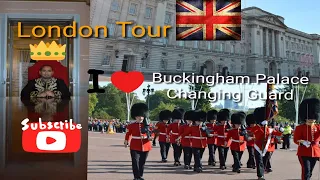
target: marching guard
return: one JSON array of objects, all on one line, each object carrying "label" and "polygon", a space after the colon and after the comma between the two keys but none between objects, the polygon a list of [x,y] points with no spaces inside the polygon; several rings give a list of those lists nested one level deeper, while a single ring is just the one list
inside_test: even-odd
[{"label": "marching guard", "polygon": [[170,147],[170,142],[167,142],[167,134],[168,124],[170,123],[172,116],[172,112],[169,110],[164,110],[159,113],[159,118],[160,122],[157,123],[155,127],[156,132],[157,130],[158,136],[158,142],[159,140],[161,158],[162,158],[161,162],[165,163],[167,162],[167,158]]},{"label": "marching guard", "polygon": [[231,122],[234,127],[233,129],[229,130],[227,136],[226,140],[229,141],[231,138],[231,142],[230,147],[233,157],[234,161],[233,168],[233,172],[241,173],[239,172],[241,172],[240,167],[241,169],[241,158],[246,146],[245,137],[241,128],[241,125],[245,125],[245,114],[241,113],[233,113],[231,117]]},{"label": "marching guard", "polygon": [[172,115],[173,123],[172,123],[168,126],[167,133],[167,142],[169,142],[171,143],[173,147],[174,157],[174,166],[181,166],[180,159],[182,152],[182,148],[180,144],[178,142],[177,144],[177,139],[179,136],[179,127],[181,124],[184,114],[184,110],[181,108],[175,108],[172,113]]},{"label": "marching guard", "polygon": [[[192,153],[192,138],[191,134],[188,135],[183,137],[180,141],[183,150],[184,156],[184,168],[187,169],[192,169],[191,165]],[[192,121],[194,117],[194,111],[192,110],[188,110],[190,111],[186,111],[184,115],[184,122],[185,120],[186,124],[180,126],[179,129],[179,136],[186,132],[191,132]]]},{"label": "marching guard", "polygon": [[148,154],[152,147],[151,146],[152,137],[148,137],[147,133],[142,133],[141,129],[145,128],[144,125],[143,121],[146,121],[146,115],[148,111],[148,107],[146,104],[142,103],[137,103],[132,106],[131,111],[131,117],[137,121],[133,123],[128,125],[124,143],[125,147],[127,147],[129,143],[129,139],[131,139],[130,142],[130,151],[132,162],[132,168],[134,176],[134,180],[144,180],[143,177],[144,167]]},{"label": "marching guard", "polygon": [[213,136],[213,137],[208,137],[207,141],[208,145],[209,154],[208,165],[210,165],[215,166],[216,164],[215,154],[217,147],[216,143],[217,139],[215,135],[213,134],[214,128],[217,118],[218,111],[214,110],[211,110],[207,112],[207,119],[208,123],[206,125],[209,131],[213,133],[211,133]]},{"label": "marching guard", "polygon": [[226,139],[228,132],[228,126],[226,123],[229,121],[230,117],[230,111],[227,109],[223,109],[218,112],[217,117],[218,124],[214,127],[214,131],[217,136],[217,144],[219,155],[220,170],[221,168],[222,170],[226,169],[226,164],[225,164],[227,157],[227,156],[229,149],[230,141],[226,141]]},{"label": "marching guard", "polygon": [[312,175],[313,170],[317,161],[319,161],[320,155],[320,125],[315,123],[320,123],[320,100],[315,98],[309,98],[311,99],[306,99],[302,101],[299,108],[299,112],[300,120],[302,124],[296,127],[294,134],[294,142],[300,146],[298,146],[297,155],[302,168],[301,179],[304,180],[310,180]]},{"label": "marching guard", "polygon": [[281,136],[282,134],[283,133],[274,130],[274,129],[267,127],[268,121],[265,120],[266,114],[266,108],[264,107],[260,107],[255,109],[254,114],[254,118],[256,122],[256,126],[252,127],[251,132],[253,136],[254,141],[255,155],[256,164],[257,168],[257,175],[259,180],[264,180],[264,174],[265,168],[264,161],[263,159],[268,151],[269,146],[271,142],[272,136]]},{"label": "marching guard", "polygon": [[[254,147],[254,141],[253,139],[251,140],[247,140],[246,144],[248,153],[249,154],[249,158],[247,162],[247,168],[251,168],[255,169],[256,165],[255,164]],[[249,133],[250,133],[252,128],[257,124],[255,124],[254,115],[252,114],[248,114],[246,117],[246,123],[248,127],[246,128]]]},{"label": "marching guard", "polygon": [[207,133],[204,125],[203,124],[206,120],[206,112],[202,111],[196,111],[193,113],[195,113],[192,120],[193,120],[194,125],[190,128],[190,130],[183,133],[178,139],[179,140],[184,137],[190,134],[191,134],[192,138],[192,150],[194,158],[194,171],[200,174],[203,170],[201,161],[202,159],[203,154],[207,145],[207,138],[208,134]]}]

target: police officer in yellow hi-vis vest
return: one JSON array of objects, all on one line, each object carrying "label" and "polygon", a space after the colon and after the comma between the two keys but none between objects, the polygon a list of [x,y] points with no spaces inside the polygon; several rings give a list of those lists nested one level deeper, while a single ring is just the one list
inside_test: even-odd
[{"label": "police officer in yellow hi-vis vest", "polygon": [[289,126],[288,122],[285,122],[285,127],[283,127],[283,142],[281,150],[282,149],[290,149],[290,140],[292,133],[292,129],[290,125]]}]

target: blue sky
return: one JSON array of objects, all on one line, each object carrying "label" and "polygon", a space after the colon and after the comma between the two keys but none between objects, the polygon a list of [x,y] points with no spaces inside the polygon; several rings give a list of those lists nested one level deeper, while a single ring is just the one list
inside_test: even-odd
[{"label": "blue sky", "polygon": [[[264,10],[283,17],[285,19],[285,23],[288,27],[311,34],[315,33],[320,35],[320,23],[316,23],[318,22],[317,18],[320,11],[320,6],[316,6],[319,4],[319,0],[309,0],[304,3],[300,1],[296,0],[242,0],[242,8],[250,7],[255,6]],[[245,93],[251,90],[256,90],[262,93],[266,91],[266,84],[254,85],[248,85],[217,85],[210,90],[214,92],[218,92],[221,90],[230,92],[234,93],[240,91],[240,87],[245,87]],[[145,82],[135,91],[139,97],[139,99],[144,99],[144,96],[142,94],[143,89],[149,84],[156,90],[169,89],[183,89],[184,91],[188,91],[188,85],[176,85],[158,84],[154,84],[150,82]],[[245,103],[248,107],[256,107],[260,106],[264,104],[264,100],[254,101],[250,101],[250,100]],[[99,86],[103,86],[109,83],[108,82],[99,82]],[[223,100],[213,104],[225,103]]]},{"label": "blue sky", "polygon": [[242,8],[253,6],[255,6],[264,10],[283,17],[285,20],[285,24],[289,27],[301,31],[308,33],[313,34],[313,33],[320,34],[320,23],[317,24],[320,10],[319,0],[308,0],[304,1],[294,0],[242,0]]}]

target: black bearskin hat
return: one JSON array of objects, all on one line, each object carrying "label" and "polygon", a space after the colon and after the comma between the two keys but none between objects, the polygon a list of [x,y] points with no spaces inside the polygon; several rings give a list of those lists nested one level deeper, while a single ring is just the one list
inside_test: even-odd
[{"label": "black bearskin hat", "polygon": [[194,118],[194,111],[192,110],[188,110],[190,111],[186,111],[184,114],[184,118],[182,119],[187,120],[191,120],[191,122]]},{"label": "black bearskin hat", "polygon": [[131,108],[131,116],[134,120],[136,118],[134,117],[141,116],[146,117],[148,110],[148,106],[144,103],[138,103],[134,104]]},{"label": "black bearskin hat", "polygon": [[227,109],[222,109],[218,112],[217,117],[217,121],[219,122],[223,121],[227,121],[230,120],[230,111]]},{"label": "black bearskin hat", "polygon": [[260,124],[261,122],[265,121],[266,115],[266,108],[264,107],[258,107],[260,108],[256,108],[254,111],[254,118],[256,122],[256,124]]},{"label": "black bearskin hat", "polygon": [[234,124],[244,125],[246,124],[245,122],[245,118],[246,118],[244,114],[242,112],[239,112],[232,114],[231,119],[231,123]]},{"label": "black bearskin hat", "polygon": [[207,113],[204,111],[200,110],[196,110],[194,113],[194,116],[193,121],[198,121],[205,122],[206,120]]},{"label": "black bearskin hat", "polygon": [[211,110],[207,112],[207,121],[213,120],[217,120],[217,117],[218,111],[214,110]]},{"label": "black bearskin hat", "polygon": [[246,117],[246,123],[247,125],[254,124],[256,123],[254,118],[254,114],[248,114]]},{"label": "black bearskin hat", "polygon": [[246,116],[246,113],[242,111],[237,112],[241,114],[245,116]]},{"label": "black bearskin hat", "polygon": [[172,116],[172,112],[169,110],[164,110],[160,112],[159,115],[159,119],[160,121],[167,120],[171,120]]},{"label": "black bearskin hat", "polygon": [[316,98],[309,98],[311,99],[307,99],[303,100],[299,107],[299,112],[300,120],[301,122],[305,122],[308,119],[315,119],[319,124],[320,112],[320,100]]},{"label": "black bearskin hat", "polygon": [[175,108],[172,113],[172,119],[181,119],[179,120],[183,119],[184,113],[185,112],[184,109],[180,108]]}]

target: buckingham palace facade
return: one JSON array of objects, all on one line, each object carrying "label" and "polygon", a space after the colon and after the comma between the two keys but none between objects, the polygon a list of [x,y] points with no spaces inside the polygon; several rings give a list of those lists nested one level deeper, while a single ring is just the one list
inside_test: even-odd
[{"label": "buckingham palace facade", "polygon": [[[142,71],[145,75],[149,75],[155,72],[161,72],[167,74],[178,74],[183,72],[192,73],[199,73],[201,68],[205,65],[206,74],[215,74],[221,72],[224,67],[227,67],[230,75],[246,75],[253,76],[258,73],[262,73],[268,75],[274,75],[278,73],[282,76],[295,76],[300,72],[305,75],[318,79],[320,73],[319,68],[320,56],[320,35],[316,34],[310,34],[299,31],[286,26],[284,18],[268,12],[256,7],[251,7],[242,9],[242,25],[241,41],[176,41],[175,32],[175,0],[91,0],[91,26],[106,25],[108,28],[108,37],[92,38],[90,44],[90,68],[104,70],[105,74],[109,75],[116,71]],[[160,26],[171,25],[172,27],[167,38],[148,38],[150,37],[136,38],[131,36],[132,27],[128,25],[126,38],[121,37],[121,26],[114,23],[120,21],[128,21],[133,22],[133,25],[150,26]]]}]

